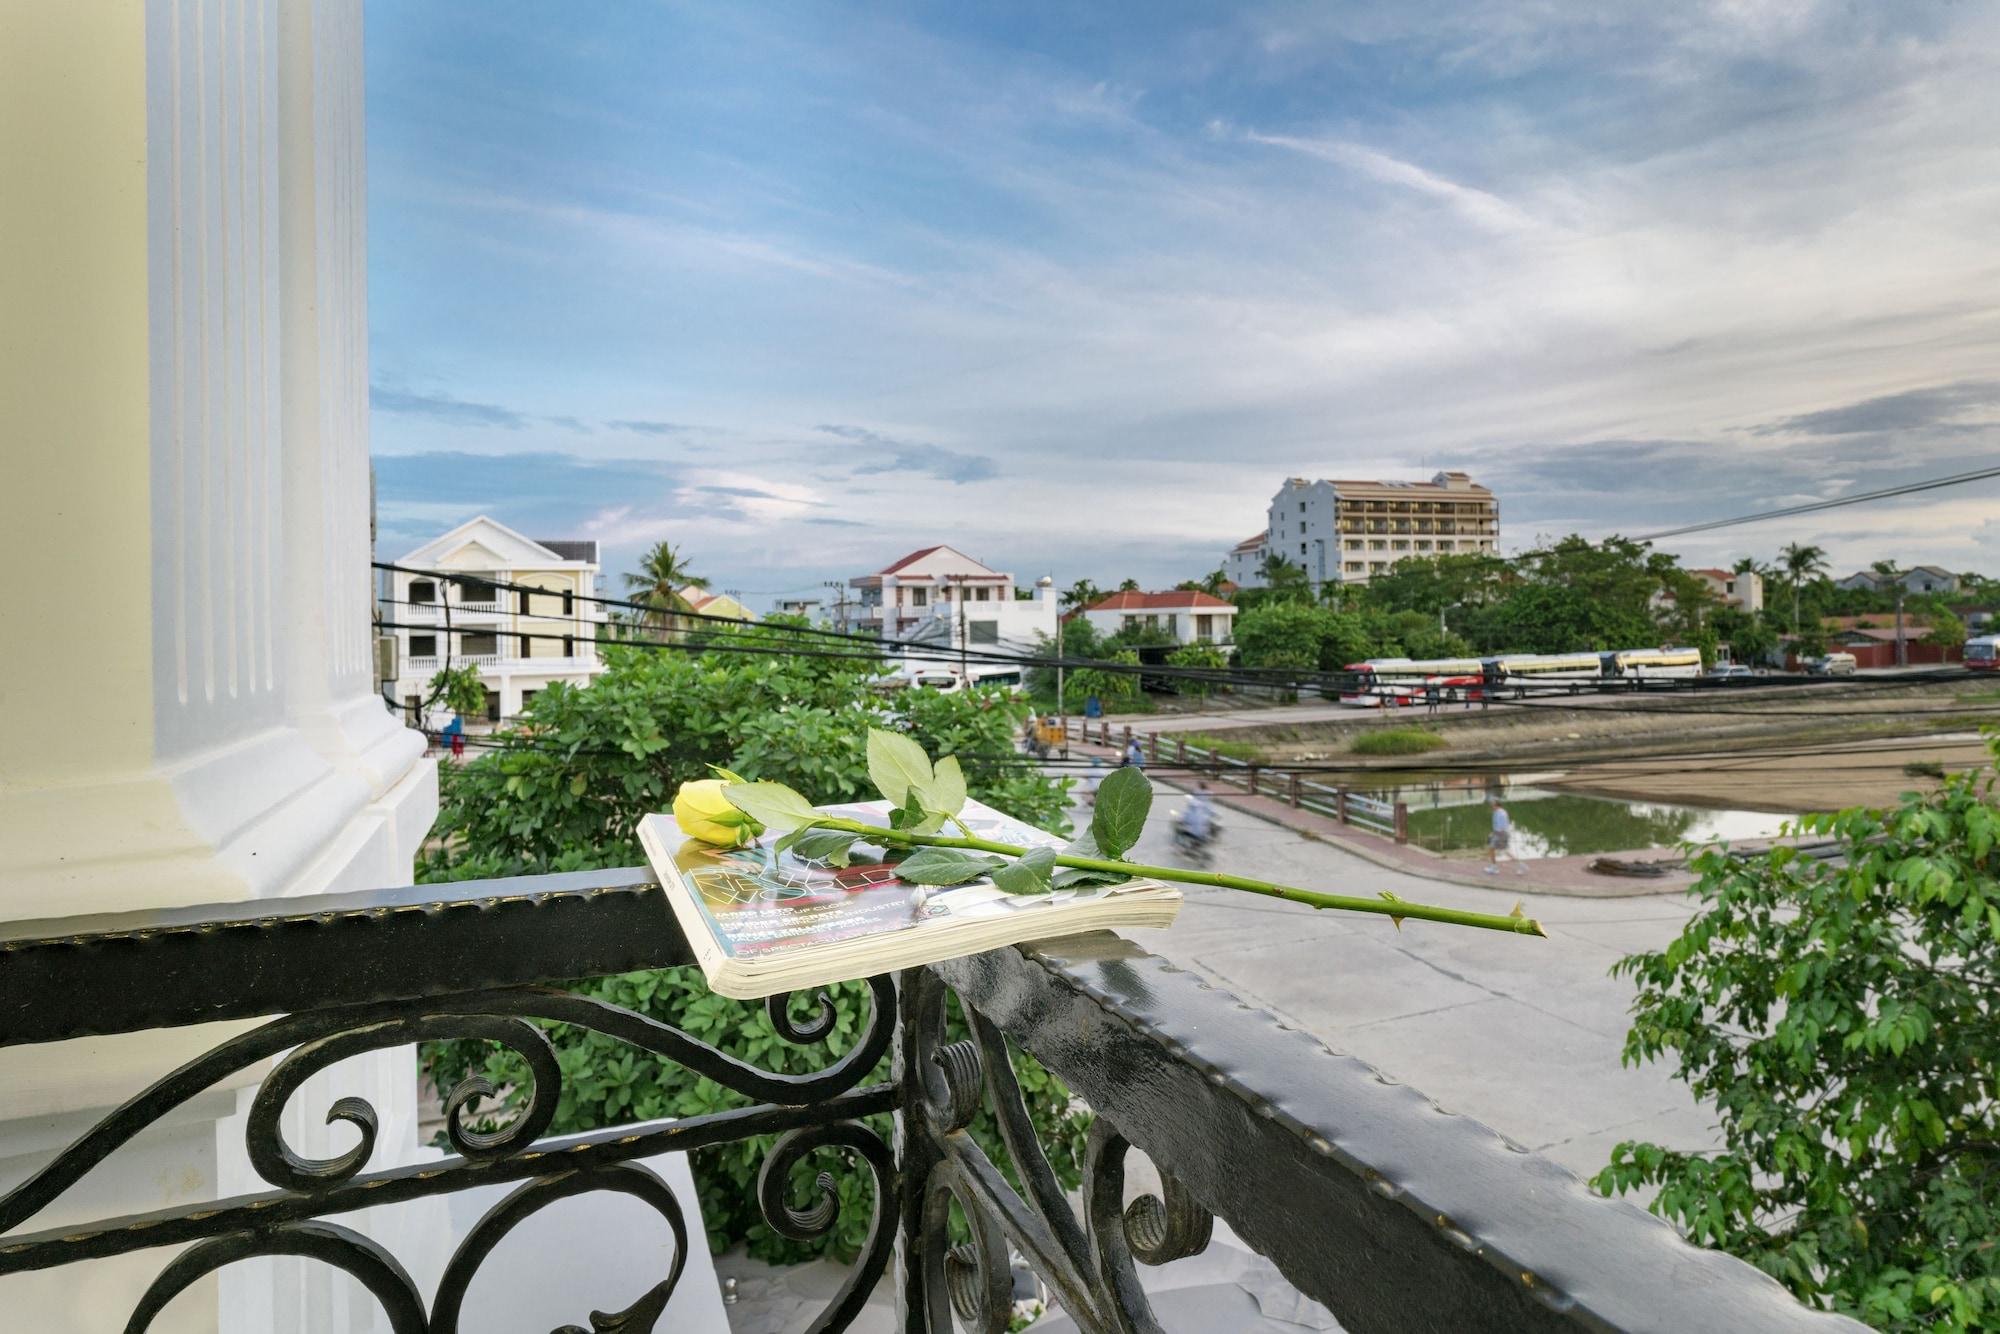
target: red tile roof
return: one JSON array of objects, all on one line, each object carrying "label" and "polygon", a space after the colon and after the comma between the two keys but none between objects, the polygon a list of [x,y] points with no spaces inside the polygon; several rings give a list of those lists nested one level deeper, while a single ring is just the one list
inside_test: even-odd
[{"label": "red tile roof", "polygon": [[944,544],[940,544],[914,551],[876,573],[884,575],[893,574],[935,552],[944,549]]},{"label": "red tile roof", "polygon": [[1259,533],[1239,543],[1232,550],[1239,551],[1245,551],[1254,550],[1265,545],[1269,536],[1265,533]]},{"label": "red tile roof", "polygon": [[1092,612],[1107,611],[1206,609],[1219,608],[1234,611],[1233,605],[1219,598],[1198,590],[1172,590],[1164,592],[1121,591],[1110,595],[1088,606],[1085,610]]}]

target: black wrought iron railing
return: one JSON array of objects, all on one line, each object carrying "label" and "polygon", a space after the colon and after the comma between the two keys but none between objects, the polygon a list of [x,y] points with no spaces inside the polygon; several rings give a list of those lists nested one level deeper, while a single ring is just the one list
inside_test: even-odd
[{"label": "black wrought iron railing", "polygon": [[[1005,1330],[1011,1306],[1010,1254],[1025,1258],[1081,1329],[1129,1332],[1177,1328],[1149,1305],[1141,1270],[1200,1252],[1218,1218],[1353,1333],[1496,1330],[1826,1331],[1861,1327],[1801,1308],[1771,1280],[1732,1258],[1696,1249],[1631,1205],[1599,1199],[1565,1171],[1116,936],[1098,933],[984,954],[871,982],[872,1012],[858,1041],[816,1074],[766,1072],[654,1019],[547,985],[560,980],[690,964],[689,951],[649,873],[633,871],[561,875],[104,917],[0,925],[0,1047],[271,1015],[144,1089],[0,1197],[0,1277],[174,1246],[125,1328],[137,1332],[196,1278],[256,1255],[305,1255],[358,1278],[398,1331],[450,1334],[483,1262],[517,1224],[555,1200],[593,1190],[635,1195],[668,1222],[675,1259],[625,1311],[590,1315],[591,1329],[652,1330],[700,1236],[673,1191],[639,1159],[775,1134],[757,1189],[765,1221],[788,1238],[822,1235],[839,1221],[835,1192],[802,1210],[786,1192],[792,1166],[824,1149],[847,1153],[873,1181],[870,1224],[846,1283],[807,1327],[842,1331],[887,1274],[903,1331]],[[519,1052],[535,1082],[517,1118],[500,1130],[475,1129],[468,1111],[493,1088],[472,1076],[444,1096],[451,1157],[416,1167],[370,1168],[378,1111],[350,1096],[328,1112],[361,1132],[353,1150],[319,1160],[287,1144],[278,1118],[305,1078],[350,1055],[439,1038],[485,1038]],[[267,1063],[248,1118],[248,1157],[269,1190],[136,1216],[39,1225],[84,1173],[216,1082]],[[564,1076],[536,1019],[589,1028],[703,1073],[754,1104],[662,1124],[545,1138]],[[337,1221],[344,1212],[497,1183],[519,1183],[471,1229],[428,1295],[379,1244]],[[1008,1055],[1011,1043],[1059,1073],[1096,1114],[1077,1208],[1040,1148]],[[830,1035],[832,1009],[802,1024],[779,996],[767,1008],[785,1040],[812,1045]],[[965,1131],[982,1106],[993,1113],[1017,1186]],[[1125,1161],[1136,1149],[1159,1171],[1162,1193],[1127,1201]],[[948,1042],[945,1011],[954,993],[971,1036]],[[889,1143],[864,1119],[893,1113]],[[868,1083],[888,1054],[891,1080]]]}]

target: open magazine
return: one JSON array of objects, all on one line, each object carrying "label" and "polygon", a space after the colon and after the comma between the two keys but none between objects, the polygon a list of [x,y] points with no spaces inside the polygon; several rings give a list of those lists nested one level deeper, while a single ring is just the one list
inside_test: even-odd
[{"label": "open magazine", "polygon": [[[644,817],[638,835],[713,992],[741,1000],[874,975],[1026,941],[1096,929],[1170,926],[1183,900],[1180,891],[1158,880],[1136,879],[1113,885],[1056,890],[1040,895],[1011,895],[983,879],[947,888],[904,883],[877,846],[854,844],[845,868],[774,851],[775,835],[750,848],[720,848],[684,837],[671,813]],[[1062,841],[977,802],[968,802],[960,816],[975,836],[1024,847],[1061,846]],[[888,802],[821,807],[827,814],[887,827]]]}]

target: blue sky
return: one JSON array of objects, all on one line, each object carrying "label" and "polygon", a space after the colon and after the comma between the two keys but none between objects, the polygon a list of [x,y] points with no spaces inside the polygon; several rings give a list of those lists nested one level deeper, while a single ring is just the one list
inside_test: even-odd
[{"label": "blue sky", "polygon": [[[1500,493],[1506,546],[1561,532],[1642,531],[1977,467],[2000,447],[2000,6],[1734,2],[1664,6],[1442,5],[373,5],[368,16],[371,361],[383,552],[395,554],[480,511],[538,536],[598,536],[615,571],[663,536],[753,605],[945,540],[1016,574],[1167,584],[1213,569],[1287,475],[1411,477],[1462,466]],[[1843,566],[1885,558],[2000,569],[2000,487],[1989,485],[1679,542],[1691,561],[1770,553],[1794,537],[1823,541]]]}]

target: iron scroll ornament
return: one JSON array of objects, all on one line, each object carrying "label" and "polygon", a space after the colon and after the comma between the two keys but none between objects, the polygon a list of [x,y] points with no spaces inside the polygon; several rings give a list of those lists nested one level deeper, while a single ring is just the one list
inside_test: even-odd
[{"label": "iron scroll ornament", "polygon": [[[854,1274],[813,1328],[838,1331],[852,1320],[894,1249],[894,1164],[880,1137],[851,1119],[894,1109],[894,1089],[859,1086],[879,1065],[895,1029],[894,983],[872,978],[870,1015],[852,1047],[819,1071],[794,1075],[762,1070],[648,1016],[561,990],[523,988],[340,1007],[285,1016],[233,1037],[163,1077],[102,1119],[42,1168],[0,1198],[0,1275],[161,1245],[195,1241],[163,1270],[133,1313],[129,1331],[142,1331],[173,1296],[204,1275],[241,1259],[288,1254],[329,1264],[356,1277],[380,1304],[393,1330],[449,1334],[477,1264],[512,1227],[558,1198],[607,1189],[637,1196],[666,1219],[675,1236],[674,1270],[623,1312],[592,1312],[589,1331],[650,1330],[671,1295],[687,1256],[686,1222],[670,1188],[629,1158],[779,1132],[765,1169],[781,1186],[792,1164],[821,1149],[846,1152],[869,1168],[874,1195],[868,1238]],[[515,1118],[497,1130],[480,1133],[466,1123],[494,1087],[476,1073],[460,1081],[444,1099],[446,1136],[460,1157],[363,1176],[377,1134],[377,1111],[362,1097],[336,1099],[325,1120],[353,1125],[360,1139],[343,1153],[319,1160],[298,1154],[285,1140],[280,1123],[286,1107],[310,1077],[350,1056],[430,1040],[463,1038],[498,1042],[522,1057],[531,1085]],[[136,1135],[219,1081],[273,1057],[280,1058],[251,1101],[246,1138],[251,1165],[277,1191],[152,1215],[10,1236]],[[561,1095],[562,1073],[536,1021],[572,1024],[606,1034],[671,1060],[761,1104],[689,1118],[641,1133],[600,1132],[553,1143],[542,1141]],[[429,1315],[400,1264],[363,1234],[316,1216],[508,1180],[525,1181],[474,1226],[449,1266]],[[765,1002],[774,1029],[790,1043],[815,1044],[834,1033],[835,1011],[825,995],[810,1018],[792,1019],[789,994]],[[789,1236],[819,1235],[835,1220],[784,1209],[781,1188],[764,1199],[767,1223]]]},{"label": "iron scroll ornament", "polygon": [[[913,1133],[924,1136],[926,1151],[910,1161],[927,1165],[924,1180],[904,1183],[922,1194],[917,1237],[912,1240],[923,1274],[924,1327],[932,1334],[951,1334],[953,1315],[978,1334],[999,1334],[1008,1327],[1012,1295],[1008,1245],[1020,1252],[1082,1329],[1109,1334],[1162,1334],[1138,1276],[1135,1264],[1162,1265],[1200,1253],[1210,1242],[1214,1217],[1175,1179],[1162,1171],[1162,1196],[1142,1195],[1127,1205],[1123,1201],[1128,1140],[1100,1114],[1092,1123],[1086,1156],[1082,1219],[1077,1218],[1036,1134],[1004,1034],[988,1019],[959,997],[971,1038],[945,1043],[947,986],[933,974],[920,970],[905,974],[905,1053],[921,1093],[918,1105],[905,1111]],[[991,1107],[1018,1189],[965,1130],[981,1104]],[[956,1202],[971,1238],[954,1247],[948,1223]]]}]

